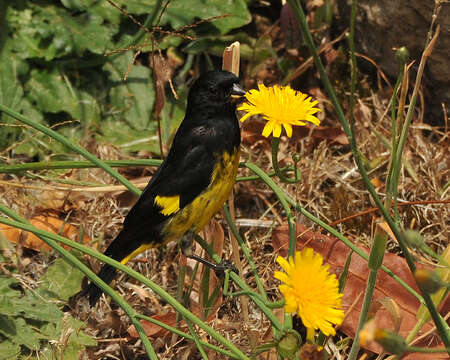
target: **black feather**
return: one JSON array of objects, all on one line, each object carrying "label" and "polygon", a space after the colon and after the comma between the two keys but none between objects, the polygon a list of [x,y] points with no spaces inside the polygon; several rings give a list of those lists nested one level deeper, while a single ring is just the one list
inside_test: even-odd
[{"label": "black feather", "polygon": [[[136,203],[125,218],[123,229],[104,253],[117,261],[123,260],[143,245],[149,244],[155,247],[162,245],[165,241],[162,230],[167,221],[174,215],[163,215],[159,206],[155,204],[155,196],[180,196],[180,210],[189,204],[210,185],[213,169],[221,155],[226,151],[231,154],[239,148],[240,142],[240,132],[238,120],[236,116],[236,105],[231,99],[233,85],[239,83],[239,79],[231,73],[224,71],[213,71],[204,74],[194,82],[188,95],[188,102],[185,116],[174,138],[172,146],[164,162],[149,183]],[[116,272],[115,268],[105,264],[99,272],[99,277],[107,283],[112,282]],[[88,289],[90,305],[94,306],[103,292],[92,282]]]}]

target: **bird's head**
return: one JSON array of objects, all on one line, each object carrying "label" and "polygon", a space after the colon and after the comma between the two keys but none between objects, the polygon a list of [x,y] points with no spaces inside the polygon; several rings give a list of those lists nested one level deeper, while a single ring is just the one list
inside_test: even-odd
[{"label": "bird's head", "polygon": [[210,71],[201,75],[194,83],[189,91],[188,100],[188,106],[200,106],[204,105],[208,106],[222,106],[231,102],[233,98],[239,98],[246,94],[239,84],[239,78],[232,73],[227,71]]}]

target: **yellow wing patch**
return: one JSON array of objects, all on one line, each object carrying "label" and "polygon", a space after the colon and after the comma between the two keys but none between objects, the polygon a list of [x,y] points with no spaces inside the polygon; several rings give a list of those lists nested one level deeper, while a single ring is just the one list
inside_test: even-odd
[{"label": "yellow wing patch", "polygon": [[122,264],[125,264],[130,260],[146,250],[154,247],[154,244],[152,243],[148,243],[150,244],[144,244],[142,245],[127,256],[122,260],[121,261]]},{"label": "yellow wing patch", "polygon": [[180,196],[176,195],[177,196],[162,197],[164,196],[156,196],[155,199],[155,204],[162,208],[161,213],[166,216],[170,215],[179,211],[180,209]]}]

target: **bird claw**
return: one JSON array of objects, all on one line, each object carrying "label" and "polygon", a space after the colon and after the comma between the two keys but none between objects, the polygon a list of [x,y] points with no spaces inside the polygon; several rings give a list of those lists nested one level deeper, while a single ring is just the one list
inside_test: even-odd
[{"label": "bird claw", "polygon": [[228,261],[229,260],[222,259],[222,261],[218,264],[214,264],[214,268],[213,269],[215,272],[216,276],[221,277],[223,277],[225,275],[225,271],[228,270],[237,274],[238,275],[239,275],[239,271],[232,262]]},{"label": "bird claw", "polygon": [[195,260],[203,264],[213,270],[218,277],[223,277],[225,274],[225,270],[229,270],[236,273],[236,274],[240,274],[238,270],[230,261],[222,259],[220,263],[219,264],[215,264],[197,255],[193,254],[192,254],[187,256],[187,257]]}]

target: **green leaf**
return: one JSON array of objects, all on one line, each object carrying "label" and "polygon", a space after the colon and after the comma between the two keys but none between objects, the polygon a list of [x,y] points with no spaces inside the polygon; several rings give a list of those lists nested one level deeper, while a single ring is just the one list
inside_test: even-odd
[{"label": "green leaf", "polygon": [[[15,54],[10,51],[11,42],[6,42],[0,52],[0,103],[15,110],[20,112],[22,110],[23,88],[18,79],[18,75],[24,70],[25,64]],[[0,123],[5,124],[0,126],[0,151],[14,143],[21,132],[21,128],[16,126],[17,124],[14,119],[3,113],[0,113]],[[0,32],[4,31],[6,27],[2,26],[0,28]]]},{"label": "green leaf", "polygon": [[13,343],[26,346],[29,350],[38,350],[40,346],[40,340],[43,337],[31,327],[27,324],[23,318],[16,318],[8,317],[4,315],[0,315],[0,333],[12,341]]},{"label": "green leaf", "polygon": [[12,301],[15,307],[20,310],[20,315],[25,318],[39,321],[48,322],[57,322],[62,318],[63,314],[56,304],[49,301],[49,300],[39,295],[27,290],[26,295],[19,299],[13,299]]},{"label": "green leaf", "polygon": [[95,13],[82,12],[73,14],[67,10],[54,4],[35,4],[28,2],[19,9],[8,7],[7,20],[12,32],[12,36],[15,45],[14,50],[24,58],[42,58],[48,61],[65,56],[72,55],[82,56],[86,50],[96,54],[103,54],[112,44],[111,38],[118,30],[118,25],[104,24],[104,19],[99,15]]},{"label": "green leaf", "polygon": [[46,273],[40,278],[40,284],[38,292],[41,294],[46,293],[58,298],[61,300],[66,301],[72,296],[81,290],[81,283],[84,276],[82,272],[69,264],[61,258],[59,258],[48,268]]},{"label": "green leaf", "polygon": [[234,41],[239,41],[241,44],[240,48],[241,58],[256,63],[262,62],[268,58],[272,57],[275,52],[272,48],[271,39],[267,36],[262,36],[258,39],[250,38],[247,33],[239,32],[232,35],[216,36],[208,36],[200,37],[196,40],[189,42],[183,50],[188,53],[195,54],[199,54],[206,52],[215,56],[222,56],[224,48]]},{"label": "green leaf", "polygon": [[8,340],[3,340],[0,344],[0,360],[13,360],[17,359],[17,355],[20,353],[20,346]]},{"label": "green leaf", "polygon": [[86,11],[92,14],[95,14],[110,22],[114,24],[119,24],[121,19],[122,14],[115,8],[111,4],[106,1],[90,0],[61,0],[61,2],[66,8],[71,10]]},{"label": "green leaf", "polygon": [[[82,331],[85,326],[85,324],[69,315],[64,317],[59,323],[50,323],[43,326],[40,330],[45,337],[49,340],[58,340],[61,338],[61,334],[70,334],[67,344],[64,348],[64,360],[79,360],[79,353],[87,346],[97,346],[97,341]],[[45,358],[51,358],[55,350],[52,346],[46,346],[39,354]]]},{"label": "green leaf", "polygon": [[10,285],[17,285],[21,283],[17,280],[13,278],[5,277],[0,277],[0,296],[2,299],[5,298],[17,298],[21,296],[21,292],[17,290],[12,289]]},{"label": "green leaf", "polygon": [[[211,22],[212,25],[218,29],[221,34],[225,34],[231,30],[247,24],[251,21],[251,17],[244,0],[210,0],[206,2],[203,0],[193,0],[189,1],[172,1],[167,8],[162,17],[159,25],[165,25],[170,24],[174,30],[195,22],[200,19],[206,19],[215,16],[230,15],[225,18]],[[116,2],[127,9],[128,12],[139,14],[149,14],[155,11],[156,0],[121,0]]]},{"label": "green leaf", "polygon": [[156,123],[152,123],[149,131],[144,132],[128,127],[130,126],[123,121],[115,120],[110,120],[102,121],[102,135],[97,135],[96,140],[106,142],[113,143],[121,148],[124,152],[146,151],[154,153],[159,153],[158,136],[157,137]]},{"label": "green leaf", "polygon": [[88,124],[92,122],[98,122],[100,118],[100,110],[97,101],[90,95],[87,92],[74,88],[65,74],[55,69],[49,70],[42,70],[34,69],[31,73],[31,77],[26,86],[29,91],[28,98],[35,103],[42,112],[53,113],[65,112],[71,115],[72,119],[80,121],[84,124]]},{"label": "green leaf", "polygon": [[12,299],[5,296],[0,298],[0,314],[6,315],[9,316],[15,316],[20,314],[21,310],[16,306],[16,302],[12,300]]},{"label": "green leaf", "polygon": [[[109,93],[110,107],[109,112],[115,118],[123,119],[129,127],[138,131],[151,129],[152,113],[155,96],[154,88],[150,69],[139,65],[132,65],[129,70],[133,55],[130,51],[115,59],[111,62],[104,65],[103,69],[109,73],[108,79],[109,81]],[[122,80],[128,71],[128,76],[126,81]]]}]

